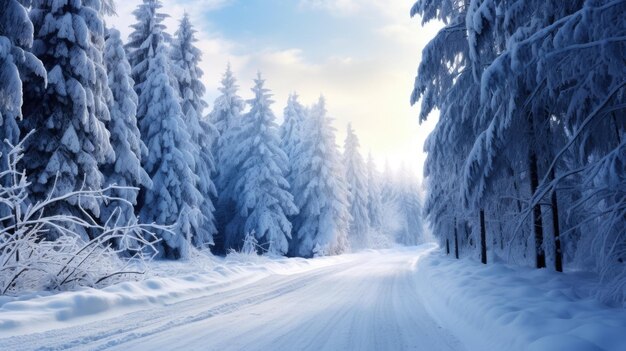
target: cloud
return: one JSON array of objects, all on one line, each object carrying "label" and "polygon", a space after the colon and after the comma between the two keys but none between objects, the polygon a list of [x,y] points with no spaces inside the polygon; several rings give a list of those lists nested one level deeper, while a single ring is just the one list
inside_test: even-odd
[{"label": "cloud", "polygon": [[353,14],[358,12],[361,8],[357,1],[353,0],[300,0],[299,5],[301,9],[305,9],[324,10],[329,12],[334,15],[348,15]]},{"label": "cloud", "polygon": [[[421,165],[425,157],[422,144],[434,124],[418,125],[418,109],[409,106],[409,97],[422,48],[439,27],[435,25],[421,29],[417,20],[408,18],[409,3],[405,0],[299,0],[299,8],[326,12],[333,16],[344,16],[346,21],[360,21],[366,16],[373,25],[356,37],[347,37],[342,33],[337,33],[337,38],[328,38],[329,41],[342,39],[349,46],[360,46],[361,50],[342,50],[342,54],[319,55],[321,49],[305,42],[289,45],[269,41],[262,47],[236,41],[223,35],[207,18],[206,13],[227,6],[241,6],[230,0],[179,0],[166,2],[164,12],[172,16],[165,21],[169,32],[174,33],[183,14],[187,9],[198,32],[198,46],[203,53],[202,70],[206,73],[203,80],[207,88],[207,100],[211,105],[219,93],[218,88],[224,68],[230,62],[241,86],[240,95],[250,99],[253,78],[260,69],[276,99],[273,109],[280,120],[289,93],[297,91],[305,104],[312,104],[322,93],[326,96],[330,114],[335,118],[335,126],[338,131],[338,144],[342,146],[347,122],[351,122],[359,135],[364,155],[371,150],[380,168],[387,160],[396,169],[402,162],[410,165],[421,174]],[[119,17],[107,19],[108,23],[117,27],[126,37],[130,32],[129,25],[135,22],[132,12],[141,0],[127,0],[118,4]],[[258,30],[263,36],[263,28],[245,28],[252,31]],[[293,36],[298,36],[298,30],[294,28]]]}]

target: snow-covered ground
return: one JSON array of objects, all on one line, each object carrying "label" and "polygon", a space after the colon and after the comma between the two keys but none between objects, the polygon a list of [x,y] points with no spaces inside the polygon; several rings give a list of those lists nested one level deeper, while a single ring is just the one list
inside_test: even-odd
[{"label": "snow-covered ground", "polygon": [[200,260],[192,271],[189,264],[161,263],[154,270],[170,277],[153,277],[142,282],[124,283],[101,290],[88,289],[45,296],[25,296],[19,299],[4,298],[0,311],[0,350],[64,349],[87,350],[333,350],[596,350],[621,350],[626,344],[626,314],[623,309],[611,309],[586,296],[586,277],[566,275],[499,265],[483,266],[466,260],[456,261],[441,256],[432,244],[418,247],[374,251],[310,260],[253,258],[244,255],[222,259]]}]

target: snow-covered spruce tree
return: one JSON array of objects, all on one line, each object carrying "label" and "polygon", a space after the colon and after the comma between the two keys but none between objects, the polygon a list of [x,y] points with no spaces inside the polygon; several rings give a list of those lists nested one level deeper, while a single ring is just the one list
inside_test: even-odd
[{"label": "snow-covered spruce tree", "polygon": [[284,119],[280,129],[281,147],[287,156],[290,166],[295,160],[295,156],[302,141],[302,129],[306,118],[307,110],[298,100],[298,96],[296,93],[292,93],[289,97],[287,104],[284,110]]},{"label": "snow-covered spruce tree", "polygon": [[341,161],[335,138],[335,131],[331,124],[331,120],[327,115],[324,98],[320,98],[319,102],[312,107],[304,128],[307,132],[303,134],[303,142],[292,166],[294,181],[292,185],[292,190],[299,213],[294,219],[294,231],[293,238],[290,248],[290,254],[295,256],[310,257],[322,255],[341,254],[349,249],[349,244],[347,239],[349,223],[351,219],[348,201],[347,186]]},{"label": "snow-covered spruce tree", "polygon": [[383,221],[382,214],[382,193],[380,183],[381,181],[379,171],[377,170],[375,162],[371,153],[368,154],[367,169],[368,209],[368,214],[370,221],[370,226],[376,230],[381,230]]},{"label": "snow-covered spruce tree", "polygon": [[216,195],[216,190],[212,178],[215,171],[215,164],[212,151],[212,145],[215,134],[209,120],[202,124],[201,119],[207,105],[203,98],[206,89],[200,79],[204,72],[198,67],[202,55],[200,51],[194,44],[197,40],[195,36],[196,31],[192,27],[188,15],[185,14],[176,33],[171,55],[172,63],[175,67],[173,71],[178,86],[184,121],[190,136],[193,149],[189,150],[195,160],[195,168],[194,172],[197,177],[196,186],[201,195],[201,200],[199,207],[202,215],[200,227],[196,229],[196,234],[193,238],[193,242],[198,248],[214,244],[213,237],[217,230],[215,224],[213,199]]},{"label": "snow-covered spruce tree", "polygon": [[[2,3],[2,11],[0,11],[0,172],[7,170],[9,165],[8,155],[10,150],[5,140],[15,146],[19,140],[20,134],[18,122],[22,118],[23,84],[28,81],[31,74],[45,78],[46,72],[40,61],[29,51],[33,43],[33,25],[28,15],[27,7],[31,1],[19,0],[9,0]],[[28,84],[44,84],[43,80],[37,83],[33,80]],[[4,218],[5,214],[0,208],[0,218]],[[0,222],[0,227],[4,227],[4,223]]]},{"label": "snow-covered spruce tree", "polygon": [[348,200],[351,217],[349,229],[349,239],[350,243],[353,248],[364,248],[368,246],[368,236],[370,220],[369,216],[368,205],[367,170],[359,149],[360,145],[358,138],[354,132],[351,124],[347,125],[347,134],[344,147],[343,161],[348,192]]},{"label": "snow-covered spruce tree", "polygon": [[216,144],[217,148],[220,149],[220,144],[224,144],[224,136],[228,135],[227,131],[233,129],[238,125],[241,114],[245,106],[244,100],[238,96],[238,91],[239,87],[233,74],[230,64],[229,64],[223,76],[220,89],[221,95],[214,101],[214,107],[209,116],[211,122],[216,128],[220,138]]},{"label": "snow-covered spruce tree", "polygon": [[224,246],[224,239],[225,227],[236,210],[234,202],[225,192],[226,184],[234,175],[236,170],[231,162],[230,154],[232,152],[230,148],[234,146],[233,138],[237,134],[242,112],[245,106],[245,102],[237,94],[238,86],[229,64],[223,76],[220,89],[221,95],[215,100],[213,109],[209,115],[208,122],[215,127],[217,133],[217,137],[212,149],[216,160],[217,175],[215,183],[218,195],[216,210],[215,215],[218,232],[214,235],[215,251],[219,253],[225,253]]},{"label": "snow-covered spruce tree", "polygon": [[[11,0],[2,4],[2,10],[0,17],[0,141],[8,140],[12,144],[18,144],[20,132],[17,122],[22,118],[22,104],[23,100],[22,89],[24,77],[24,73],[34,72],[45,78],[45,70],[38,59],[29,51],[33,43],[33,26],[26,7],[29,1],[19,0]],[[7,170],[8,162],[6,158],[8,154],[7,144],[1,141],[0,150],[3,154],[0,158],[0,170]]]},{"label": "snow-covered spruce tree", "polygon": [[400,244],[405,245],[415,245],[424,240],[423,236],[424,232],[422,217],[422,209],[419,191],[418,181],[408,169],[404,166],[400,168],[396,185],[397,188],[396,207],[400,212],[401,222],[402,225],[396,233],[395,241]]},{"label": "snow-covered spruce tree", "polygon": [[392,180],[394,179],[395,175],[390,165],[388,160],[386,160],[385,163],[381,181],[381,198],[383,203],[387,203],[394,200],[395,195],[395,189],[393,185]]},{"label": "snow-covered spruce tree", "polygon": [[[39,0],[33,2],[30,16],[34,26],[35,38],[32,51],[42,62],[48,73],[48,87],[30,84],[25,95],[25,117],[21,127],[23,131],[35,131],[34,135],[26,141],[26,150],[23,164],[32,183],[30,189],[33,201],[42,200],[54,192],[55,195],[68,193],[80,189],[100,189],[104,182],[104,177],[99,169],[101,165],[113,161],[115,155],[109,140],[110,135],[103,123],[110,119],[106,100],[109,94],[106,70],[103,63],[104,29],[100,13],[100,3],[96,1],[60,3],[54,0]],[[70,198],[65,201],[56,203],[47,210],[60,215],[81,214],[76,198]],[[101,202],[94,198],[81,199],[81,207],[98,217]],[[49,236],[54,237],[55,233],[51,232]]]},{"label": "snow-covered spruce tree", "polygon": [[[437,109],[441,112],[437,126],[424,145],[428,155],[425,165],[425,175],[428,192],[425,204],[425,213],[440,243],[449,248],[452,235],[458,243],[458,233],[455,229],[459,223],[463,226],[477,223],[477,218],[484,217],[484,205],[488,202],[484,197],[476,196],[462,205],[461,190],[459,186],[467,158],[478,136],[485,126],[474,118],[480,107],[480,85],[475,76],[470,45],[466,35],[467,20],[472,20],[468,16],[469,2],[462,3],[454,0],[435,1],[421,0],[416,2],[411,11],[412,16],[420,15],[423,23],[438,19],[447,24],[424,49],[411,99],[413,105],[421,98],[420,121],[424,121],[433,110]],[[479,242],[481,247],[480,257],[483,262],[487,262],[486,249],[486,235],[477,235],[486,232],[482,221],[477,225],[473,225],[472,236],[468,236],[464,242],[475,252]],[[476,184],[481,194],[487,190],[484,182]]]},{"label": "snow-covered spruce tree", "polygon": [[125,47],[127,52],[132,71],[132,77],[135,83],[135,91],[140,97],[142,87],[147,78],[146,76],[149,69],[149,60],[155,56],[157,49],[163,41],[170,41],[169,35],[165,31],[165,26],[162,22],[168,15],[157,12],[162,6],[161,0],[143,0],[143,2],[132,12],[138,22],[130,26],[135,30],[130,35],[127,43]]},{"label": "snow-covered spruce tree", "polygon": [[148,149],[148,155],[141,161],[153,184],[145,193],[140,211],[140,220],[144,222],[167,225],[176,223],[176,234],[165,231],[155,233],[164,240],[159,243],[161,256],[169,258],[187,258],[190,243],[196,234],[195,229],[199,227],[201,214],[198,208],[201,196],[196,188],[192,150],[191,139],[184,122],[177,92],[172,87],[168,68],[170,64],[164,47],[162,43],[157,48],[156,55],[148,60],[149,68],[146,75],[147,79],[141,90],[138,112],[141,135]]},{"label": "snow-covered spruce tree", "polygon": [[297,214],[298,210],[293,202],[293,197],[289,192],[289,185],[284,177],[286,171],[287,157],[281,149],[277,126],[274,115],[270,107],[273,102],[269,90],[264,87],[265,82],[259,73],[252,90],[255,97],[248,102],[252,108],[242,119],[230,157],[238,172],[226,182],[225,196],[235,200],[236,213],[226,226],[226,248],[241,249],[245,233],[254,233],[260,246],[272,255],[282,255],[287,254],[292,227],[287,217]]},{"label": "snow-covered spruce tree", "polygon": [[113,16],[117,15],[117,11],[116,2],[118,0],[100,0],[101,6],[100,11],[102,15],[107,16]]},{"label": "snow-covered spruce tree", "polygon": [[[108,203],[103,205],[100,217],[103,221],[109,219],[113,212],[121,210],[120,223],[125,224],[136,220],[134,205],[137,205],[138,187],[151,187],[151,181],[141,164],[142,157],[146,156],[148,152],[146,147],[141,139],[136,116],[137,111],[138,97],[133,89],[134,83],[130,75],[131,68],[128,62],[119,31],[115,29],[109,29],[105,45],[104,58],[108,76],[108,85],[112,94],[108,102],[110,117],[107,127],[111,134],[111,144],[115,152],[115,162],[102,166],[102,172],[108,185],[117,185],[125,188],[116,190],[112,196],[124,199],[126,203]],[[130,203],[134,206],[124,206]]]},{"label": "snow-covered spruce tree", "polygon": [[[448,24],[425,50],[413,98],[422,97],[423,113],[435,105],[441,112],[441,118],[426,146],[429,156],[425,167],[429,192],[425,206],[436,234],[444,243],[454,234],[462,251],[475,246],[476,240],[463,234],[479,227],[487,234],[490,252],[501,254],[505,260],[550,267],[561,271],[568,263],[598,272],[606,284],[602,296],[622,303],[626,294],[624,289],[625,263],[623,180],[621,175],[624,131],[626,124],[620,116],[624,108],[624,42],[625,28],[620,18],[626,4],[619,1],[586,1],[548,2],[536,0],[501,1],[491,0],[463,2],[423,0],[414,4],[413,13],[422,15],[425,21],[437,18]],[[485,214],[487,227],[476,224],[476,211]],[[457,206],[459,194],[466,206]]]}]

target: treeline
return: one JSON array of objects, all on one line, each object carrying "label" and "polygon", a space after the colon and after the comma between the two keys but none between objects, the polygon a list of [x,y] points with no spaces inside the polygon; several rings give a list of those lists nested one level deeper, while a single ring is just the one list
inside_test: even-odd
[{"label": "treeline", "polygon": [[421,121],[437,109],[441,117],[425,146],[428,156],[425,168],[428,195],[424,209],[437,237],[450,254],[480,258],[485,264],[494,259],[560,271],[569,268],[595,271],[600,275],[603,287],[600,297],[619,302],[626,301],[626,61],[626,2],[610,0],[546,1],[454,0],[420,1],[412,7],[411,14],[420,16],[423,23],[436,20],[446,24],[424,50],[412,98],[413,104],[422,99]]},{"label": "treeline", "polygon": [[[309,109],[302,106],[294,93],[289,99],[280,127],[271,109],[271,94],[260,74],[254,82],[253,98],[245,102],[238,94],[238,87],[230,66],[223,77],[219,95],[209,113],[199,64],[202,52],[195,46],[196,33],[187,15],[182,18],[175,34],[170,37],[163,23],[165,17],[160,0],[144,0],[133,13],[137,21],[126,44],[117,30],[105,27],[104,15],[113,13],[113,1],[103,1],[9,0],[0,16],[0,139],[2,186],[0,201],[0,234],[10,237],[19,231],[16,213],[37,204],[48,203],[44,214],[51,219],[33,239],[33,245],[73,234],[90,243],[106,228],[144,223],[156,225],[143,241],[149,241],[161,258],[188,258],[190,247],[209,248],[218,253],[239,250],[252,239],[259,253],[308,257],[341,253],[353,248],[370,247],[382,234],[385,225],[383,199],[401,210],[395,215],[402,227],[388,231],[391,241],[414,245],[421,234],[419,194],[413,180],[382,180],[372,160],[366,165],[360,153],[358,138],[350,128],[344,154],[339,151],[323,97]],[[46,201],[67,194],[92,194],[106,188],[106,196],[69,196],[58,201]],[[23,170],[29,183],[16,186],[16,172]],[[96,220],[97,225],[76,225],[75,219]],[[11,197],[12,188],[27,192],[22,199]],[[119,239],[100,244],[119,246]],[[0,249],[2,255],[15,255],[11,250]]]}]

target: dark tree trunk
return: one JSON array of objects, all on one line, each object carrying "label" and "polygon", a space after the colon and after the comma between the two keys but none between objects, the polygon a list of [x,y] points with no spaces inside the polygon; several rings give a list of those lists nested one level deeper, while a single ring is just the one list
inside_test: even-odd
[{"label": "dark tree trunk", "polygon": [[[553,226],[554,237],[555,255],[555,268],[557,272],[563,272],[563,268],[562,255],[560,233],[559,214],[557,196],[556,187],[552,190],[551,199],[551,203]],[[555,172],[553,168],[551,171],[551,177],[553,181],[555,178]]]},{"label": "dark tree trunk", "polygon": [[520,198],[521,197],[520,194],[519,186],[516,180],[515,181],[514,179],[513,184],[516,194],[516,201],[518,212],[519,213],[523,212],[522,211],[522,206]]},{"label": "dark tree trunk", "polygon": [[[540,204],[536,204],[533,208],[533,224],[535,240],[536,269],[545,268],[546,264],[545,252],[543,246],[544,235],[543,230],[542,213]],[[538,187],[539,180],[538,179],[538,166],[536,153],[532,150],[530,157],[530,169],[531,191],[531,198],[535,194]]]},{"label": "dark tree trunk", "polygon": [[481,261],[483,264],[487,264],[487,258],[486,237],[485,218],[484,209],[480,209],[480,234],[481,256]]},{"label": "dark tree trunk", "polygon": [[620,130],[615,113],[614,112],[610,115],[612,115],[613,123],[617,140],[618,144],[618,147],[621,143],[621,137]]},{"label": "dark tree trunk", "polygon": [[499,225],[500,241],[500,250],[504,250],[504,237],[503,230],[502,221],[499,221]]},{"label": "dark tree trunk", "polygon": [[446,238],[446,254],[449,255],[450,253],[450,249],[449,240],[450,239]]},{"label": "dark tree trunk", "polygon": [[459,248],[458,239],[457,220],[455,216],[454,223],[454,238],[455,254],[455,258],[458,259],[459,259]]}]

